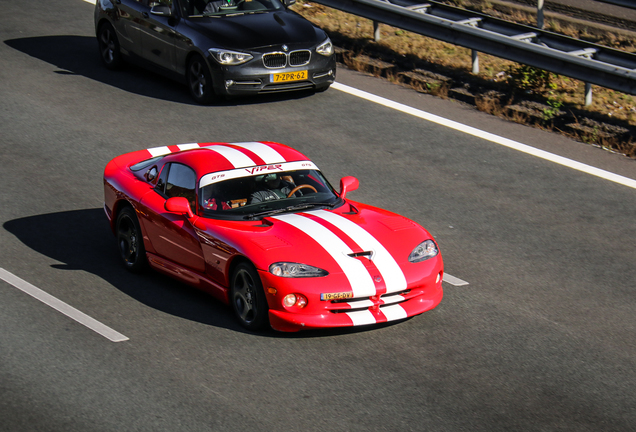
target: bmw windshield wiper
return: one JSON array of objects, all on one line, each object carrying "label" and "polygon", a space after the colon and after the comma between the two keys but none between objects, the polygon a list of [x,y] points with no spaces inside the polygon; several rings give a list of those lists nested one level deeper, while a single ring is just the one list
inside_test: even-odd
[{"label": "bmw windshield wiper", "polygon": [[328,207],[332,208],[340,201],[336,200],[335,202],[331,203],[324,202],[316,203],[304,203],[286,207],[285,208],[269,210],[257,213],[253,213],[245,216],[244,219],[251,220],[259,218],[287,212],[292,212],[306,209],[316,207]]}]

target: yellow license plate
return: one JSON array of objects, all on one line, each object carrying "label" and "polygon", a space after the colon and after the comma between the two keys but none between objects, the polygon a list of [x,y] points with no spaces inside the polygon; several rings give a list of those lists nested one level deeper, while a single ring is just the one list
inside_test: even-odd
[{"label": "yellow license plate", "polygon": [[271,74],[271,82],[288,82],[293,81],[306,80],[308,75],[307,69],[300,71],[290,72]]},{"label": "yellow license plate", "polygon": [[321,300],[325,301],[336,300],[344,299],[353,298],[353,293],[351,292],[340,292],[338,293],[321,293]]}]

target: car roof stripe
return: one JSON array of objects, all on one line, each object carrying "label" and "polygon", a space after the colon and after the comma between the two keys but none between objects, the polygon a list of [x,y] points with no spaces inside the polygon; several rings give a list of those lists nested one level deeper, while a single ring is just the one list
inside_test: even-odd
[{"label": "car roof stripe", "polygon": [[255,161],[254,161],[245,154],[238,150],[228,146],[218,145],[213,146],[203,147],[204,148],[218,153],[224,157],[236,168],[240,168],[252,166],[256,165]]},{"label": "car roof stripe", "polygon": [[270,146],[266,144],[259,142],[244,142],[240,143],[230,143],[235,146],[241,147],[252,152],[262,159],[266,164],[280,163],[286,161],[284,157],[277,151]]},{"label": "car roof stripe", "polygon": [[376,295],[376,291],[374,283],[369,273],[363,264],[359,260],[350,258],[347,254],[352,252],[350,248],[336,235],[327,228],[319,223],[301,215],[293,214],[274,216],[271,218],[290,224],[305,233],[318,243],[338,264],[349,281],[354,297],[363,297]]},{"label": "car roof stripe", "polygon": [[407,288],[407,284],[406,279],[401,269],[395,260],[382,244],[366,230],[359,225],[346,218],[335,213],[324,210],[309,211],[307,214],[316,216],[334,225],[348,236],[364,250],[370,250],[374,252],[373,257],[373,263],[376,265],[386,284],[387,293],[402,291]]},{"label": "car roof stripe", "polygon": [[162,146],[160,147],[156,147],[147,149],[151,156],[152,157],[154,157],[161,156],[172,153],[168,146]]},{"label": "car roof stripe", "polygon": [[189,143],[187,144],[183,144],[177,145],[180,151],[188,150],[198,148],[200,148],[200,145],[197,143]]}]

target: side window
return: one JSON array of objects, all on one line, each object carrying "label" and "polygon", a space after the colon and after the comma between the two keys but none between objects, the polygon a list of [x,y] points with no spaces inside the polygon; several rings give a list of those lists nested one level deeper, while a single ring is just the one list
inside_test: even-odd
[{"label": "side window", "polygon": [[160,177],[159,178],[155,187],[155,191],[156,191],[163,196],[166,196],[166,192],[165,192],[168,173],[170,169],[170,164],[166,164],[161,171]]},{"label": "side window", "polygon": [[194,171],[189,167],[185,165],[177,163],[172,163],[169,170],[165,187],[165,194],[168,198],[175,197],[185,197],[190,203],[191,208],[196,212],[196,177]]}]

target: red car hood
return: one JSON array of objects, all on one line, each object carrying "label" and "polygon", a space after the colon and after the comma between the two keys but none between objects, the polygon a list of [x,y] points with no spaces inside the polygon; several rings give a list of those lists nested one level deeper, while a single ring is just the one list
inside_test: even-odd
[{"label": "red car hood", "polygon": [[[423,227],[408,219],[390,212],[355,202],[358,212],[350,211],[350,206],[346,205],[334,210],[320,210],[272,216],[258,222],[233,222],[223,223],[227,237],[233,239],[229,244],[241,254],[245,255],[261,270],[267,271],[272,263],[279,262],[303,263],[323,269],[333,275],[345,273],[353,286],[359,281],[361,287],[374,286],[370,279],[372,274],[379,274],[385,280],[389,293],[405,289],[414,265],[408,262],[409,255],[418,244],[432,237]],[[357,295],[367,288],[359,288]],[[420,279],[422,268],[418,271]],[[369,272],[372,267],[376,272]]]}]

